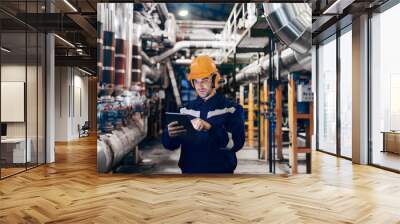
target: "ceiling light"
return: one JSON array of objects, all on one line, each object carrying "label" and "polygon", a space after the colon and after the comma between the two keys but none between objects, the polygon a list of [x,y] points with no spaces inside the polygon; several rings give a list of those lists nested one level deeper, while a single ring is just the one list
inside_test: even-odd
[{"label": "ceiling light", "polygon": [[67,4],[74,12],[78,12],[78,11],[68,0],[64,0],[65,4]]},{"label": "ceiling light", "polygon": [[184,9],[183,9],[179,11],[178,15],[182,17],[186,17],[189,13],[188,10]]},{"label": "ceiling light", "polygon": [[75,48],[75,45],[74,45],[70,42],[60,36],[56,34],[53,35],[63,42],[73,48]]},{"label": "ceiling light", "polygon": [[6,48],[2,47],[0,48],[2,52],[3,51],[7,53],[10,53],[12,51]]}]

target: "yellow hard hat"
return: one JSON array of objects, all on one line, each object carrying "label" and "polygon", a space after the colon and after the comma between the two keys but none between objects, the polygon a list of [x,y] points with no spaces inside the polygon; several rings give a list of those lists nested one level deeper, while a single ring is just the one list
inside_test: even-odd
[{"label": "yellow hard hat", "polygon": [[200,55],[198,56],[192,60],[192,62],[190,66],[190,72],[188,76],[188,79],[191,83],[193,87],[193,80],[196,79],[200,79],[209,77],[213,75],[215,75],[214,85],[216,89],[218,87],[218,83],[220,79],[220,75],[213,60],[209,56],[205,55]]}]

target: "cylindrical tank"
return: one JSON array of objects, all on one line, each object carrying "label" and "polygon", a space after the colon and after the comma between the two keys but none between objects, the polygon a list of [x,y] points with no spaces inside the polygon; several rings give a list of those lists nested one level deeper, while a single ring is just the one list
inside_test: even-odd
[{"label": "cylindrical tank", "polygon": [[[97,22],[97,80],[102,80],[103,59],[103,26],[102,22],[98,21]],[[99,94],[100,90],[100,81],[98,81],[97,94]]]},{"label": "cylindrical tank", "polygon": [[133,85],[138,82],[142,82],[142,70],[141,72],[142,66],[141,45],[141,38],[140,38],[142,31],[144,20],[143,22],[143,17],[137,12],[135,12],[133,18],[133,33],[134,31],[132,38],[132,62],[131,81],[131,85]]},{"label": "cylindrical tank", "polygon": [[104,173],[109,172],[112,166],[113,158],[113,153],[110,147],[102,140],[98,139],[97,142],[97,171],[101,173]]},{"label": "cylindrical tank", "polygon": [[108,95],[111,95],[112,92],[114,87],[115,73],[115,43],[114,32],[108,31],[104,31],[104,37],[103,58],[103,70],[102,79],[100,85],[104,86]]},{"label": "cylindrical tank", "polygon": [[134,45],[138,43],[134,43],[134,44],[132,47],[132,74],[131,78],[132,84],[143,81],[142,80],[142,58],[140,53],[141,49],[140,50],[140,45]]},{"label": "cylindrical tank", "polygon": [[122,39],[116,39],[116,43],[115,64],[115,89],[119,92],[115,95],[119,95],[123,90],[126,87],[125,82],[126,68],[125,70],[126,62],[126,41]]}]

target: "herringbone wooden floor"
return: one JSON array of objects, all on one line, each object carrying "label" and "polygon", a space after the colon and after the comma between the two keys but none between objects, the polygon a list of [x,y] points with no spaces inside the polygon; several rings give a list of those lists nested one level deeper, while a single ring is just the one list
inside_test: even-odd
[{"label": "herringbone wooden floor", "polygon": [[316,152],[313,157],[313,174],[288,177],[280,176],[251,176],[247,175],[231,176],[154,176],[132,175],[97,175],[95,167],[96,157],[95,138],[87,138],[81,141],[57,145],[57,163],[40,167],[7,179],[0,181],[0,223],[174,223],[326,223],[400,223],[400,175],[367,166],[352,165],[349,161]]}]

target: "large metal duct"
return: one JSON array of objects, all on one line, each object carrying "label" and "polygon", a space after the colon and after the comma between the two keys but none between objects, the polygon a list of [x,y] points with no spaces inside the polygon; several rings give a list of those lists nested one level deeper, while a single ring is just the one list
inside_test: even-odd
[{"label": "large metal duct", "polygon": [[264,13],[267,20],[272,30],[288,47],[301,54],[307,53],[311,48],[311,38],[312,14],[310,6],[306,3],[263,3]]},{"label": "large metal duct", "polygon": [[307,3],[289,3],[271,4],[264,3],[263,5],[266,18],[272,30],[278,37],[278,38],[290,48],[294,50],[294,55],[299,65],[306,70],[311,70],[311,60],[312,34],[311,30],[312,26],[312,11],[310,5]]},{"label": "large metal duct", "polygon": [[[307,70],[311,71],[311,28],[312,24],[311,19],[311,7],[306,3],[264,3],[264,12],[267,20],[272,30],[284,44],[285,44],[289,47],[282,51],[279,58],[276,54],[273,60],[279,60],[281,65],[280,72],[283,74],[295,71]],[[269,55],[266,55],[259,60],[243,68],[235,77],[237,82],[242,83],[248,81],[253,81],[257,79],[257,75],[261,73],[262,79],[266,79],[265,74],[260,71],[269,69]]]}]

